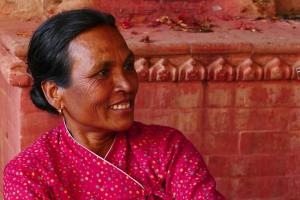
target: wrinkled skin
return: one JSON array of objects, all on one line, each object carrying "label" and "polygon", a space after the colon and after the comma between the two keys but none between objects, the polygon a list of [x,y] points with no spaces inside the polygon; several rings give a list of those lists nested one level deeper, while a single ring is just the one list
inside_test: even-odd
[{"label": "wrinkled skin", "polygon": [[125,41],[118,31],[108,26],[101,26],[85,32],[79,35],[70,43],[69,52],[72,61],[71,80],[71,84],[66,88],[59,88],[60,102],[60,107],[63,108],[63,113],[68,128],[77,141],[96,153],[104,156],[111,144],[116,131],[122,131],[128,129],[132,124],[134,120],[134,103],[136,94],[138,90],[138,79],[137,74],[134,68],[134,55],[129,49]]}]

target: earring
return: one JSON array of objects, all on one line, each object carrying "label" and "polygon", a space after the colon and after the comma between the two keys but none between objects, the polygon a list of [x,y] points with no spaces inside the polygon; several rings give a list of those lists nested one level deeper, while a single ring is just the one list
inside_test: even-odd
[{"label": "earring", "polygon": [[62,115],[62,109],[58,109],[57,112],[58,110],[59,115]]}]

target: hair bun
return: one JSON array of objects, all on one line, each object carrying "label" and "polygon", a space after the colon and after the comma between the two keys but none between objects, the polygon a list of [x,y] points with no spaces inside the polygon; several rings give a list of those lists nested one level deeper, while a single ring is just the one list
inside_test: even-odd
[{"label": "hair bun", "polygon": [[30,92],[30,95],[31,99],[35,106],[43,110],[47,110],[49,112],[54,114],[58,114],[57,110],[52,106],[50,105],[46,99],[42,90],[40,86],[39,87],[33,86]]}]

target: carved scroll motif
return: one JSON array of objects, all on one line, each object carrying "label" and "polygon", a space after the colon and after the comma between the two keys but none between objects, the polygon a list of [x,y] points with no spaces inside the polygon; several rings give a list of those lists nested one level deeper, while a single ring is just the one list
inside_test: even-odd
[{"label": "carved scroll motif", "polygon": [[181,65],[179,66],[178,81],[196,81],[205,80],[206,77],[205,68],[199,63],[192,58],[189,59]]},{"label": "carved scroll motif", "polygon": [[[234,66],[229,63],[225,58],[220,57],[215,60],[206,66],[205,66],[199,61],[193,58],[189,58],[184,62],[176,67],[171,63],[177,63],[176,59],[169,58],[169,59],[162,58],[153,64],[148,60],[144,58],[141,58],[135,61],[135,68],[138,74],[139,79],[141,82],[150,81],[201,81],[205,80],[212,81],[249,81],[272,80],[300,80],[300,59],[290,66],[278,58],[274,58],[262,66],[253,60],[249,58]],[[299,73],[296,72],[298,68]]]},{"label": "carved scroll motif", "polygon": [[144,81],[148,81],[149,79],[149,65],[150,65],[148,61],[144,58],[141,58],[136,61],[135,61],[134,65],[135,69],[136,70],[138,75],[139,81],[143,82]]},{"label": "carved scroll motif", "polygon": [[149,71],[150,73],[150,81],[176,81],[177,79],[177,69],[167,60],[163,58],[158,61],[151,67]]},{"label": "carved scroll motif", "polygon": [[257,64],[255,63],[250,59],[246,59],[246,60],[239,64],[239,65],[237,68],[237,75],[236,80],[241,81],[254,81],[261,80],[263,77],[263,71],[261,67]]},{"label": "carved scroll motif", "polygon": [[292,66],[292,74],[291,79],[296,80],[300,80],[300,58],[299,60],[295,62]]},{"label": "carved scroll motif", "polygon": [[234,80],[235,76],[235,72],[234,68],[225,61],[224,58],[219,58],[208,66],[207,68],[208,72],[208,77],[207,75],[208,80],[221,81],[230,81]]},{"label": "carved scroll motif", "polygon": [[290,79],[291,75],[291,71],[290,67],[279,59],[277,58],[275,58],[266,64],[265,69],[265,74],[264,76],[265,80],[275,80],[286,79]]}]

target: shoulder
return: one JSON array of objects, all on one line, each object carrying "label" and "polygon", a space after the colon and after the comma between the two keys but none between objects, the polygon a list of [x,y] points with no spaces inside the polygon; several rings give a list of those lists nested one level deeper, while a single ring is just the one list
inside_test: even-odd
[{"label": "shoulder", "polygon": [[41,163],[49,162],[51,155],[55,153],[55,149],[58,148],[58,144],[60,139],[60,129],[61,125],[43,134],[31,145],[22,151],[17,155],[10,161],[8,163],[5,167],[5,173],[10,173],[13,171],[26,171],[31,168],[34,168],[36,164],[37,165],[44,165]]},{"label": "shoulder", "polygon": [[160,125],[151,124],[151,125],[144,124],[140,122],[136,122],[136,120],[133,125],[132,129],[134,133],[132,134],[143,135],[160,136],[164,137],[165,136],[169,136],[182,137],[183,135],[180,131],[174,128],[166,126]]},{"label": "shoulder", "polygon": [[134,122],[134,123],[129,133],[129,137],[130,139],[139,140],[147,140],[148,142],[155,141],[157,141],[153,143],[157,143],[159,140],[159,144],[161,144],[164,142],[178,141],[182,141],[186,140],[183,134],[178,130],[174,128],[166,126],[160,125],[147,125],[140,122]]}]

